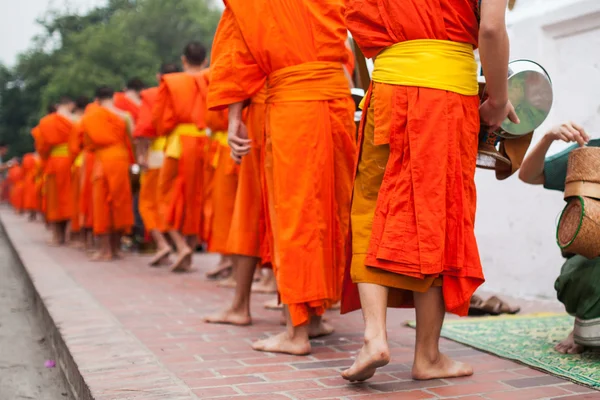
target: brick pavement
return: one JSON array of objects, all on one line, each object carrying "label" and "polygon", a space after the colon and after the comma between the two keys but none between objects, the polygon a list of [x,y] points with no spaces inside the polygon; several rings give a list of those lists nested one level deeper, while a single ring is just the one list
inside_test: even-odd
[{"label": "brick pavement", "polygon": [[204,280],[202,272],[216,263],[217,257],[210,255],[198,255],[195,260],[199,270],[192,274],[174,275],[163,269],[148,268],[144,257],[132,255],[117,263],[95,263],[87,261],[83,253],[75,250],[51,248],[45,245],[48,234],[40,223],[29,223],[8,209],[1,209],[0,218],[39,296],[59,362],[78,398],[104,400],[256,399],[261,400],[296,399],[431,399],[444,398],[508,400],[553,399],[600,399],[600,393],[446,340],[442,341],[443,350],[455,358],[474,364],[476,375],[465,379],[416,382],[409,378],[415,332],[402,324],[414,316],[410,310],[393,310],[388,314],[392,362],[367,383],[350,385],[339,377],[340,370],[350,364],[361,344],[362,319],[358,312],[344,317],[331,313],[327,316],[337,329],[335,334],[322,340],[313,340],[313,355],[300,357],[253,352],[249,346],[253,340],[280,331],[279,314],[262,308],[269,296],[256,294],[253,300],[254,326],[245,328],[203,324],[201,317],[220,308],[230,300],[231,292]]}]

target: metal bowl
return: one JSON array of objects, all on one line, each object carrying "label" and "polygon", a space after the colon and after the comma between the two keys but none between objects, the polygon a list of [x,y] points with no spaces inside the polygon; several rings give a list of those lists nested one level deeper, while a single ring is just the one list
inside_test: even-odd
[{"label": "metal bowl", "polygon": [[516,60],[509,63],[508,96],[520,120],[520,124],[514,124],[508,118],[503,122],[499,131],[495,132],[498,136],[503,137],[508,139],[523,136],[534,131],[543,123],[549,114],[552,107],[553,99],[553,94],[552,83],[550,77],[546,71],[541,65],[529,60]]}]

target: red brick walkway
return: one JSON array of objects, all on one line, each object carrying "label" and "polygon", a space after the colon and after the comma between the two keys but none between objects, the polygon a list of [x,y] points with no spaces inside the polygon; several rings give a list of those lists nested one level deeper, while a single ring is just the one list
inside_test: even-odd
[{"label": "red brick walkway", "polygon": [[[203,280],[203,272],[217,261],[215,256],[203,255],[196,258],[197,273],[176,276],[165,270],[146,267],[146,258],[131,255],[119,263],[92,263],[78,250],[49,248],[45,244],[48,234],[40,223],[30,223],[4,208],[0,216],[6,230],[51,318],[57,327],[74,364],[60,358],[59,362],[80,397],[100,400],[135,399],[143,400],[223,399],[433,399],[442,398],[516,400],[558,398],[577,399],[600,398],[600,393],[449,341],[443,341],[442,345],[447,354],[475,365],[476,375],[467,379],[416,382],[409,379],[414,331],[402,325],[414,315],[409,311],[390,311],[388,318],[393,361],[367,384],[349,385],[339,377],[340,370],[350,364],[361,344],[362,319],[359,313],[342,317],[333,313],[328,316],[337,329],[335,334],[323,340],[314,340],[312,356],[300,357],[253,352],[248,345],[257,338],[280,331],[279,314],[261,308],[270,296],[256,295],[253,299],[254,326],[247,328],[203,324],[201,317],[227,304],[232,293]],[[78,375],[82,382],[77,383],[73,377]]]}]

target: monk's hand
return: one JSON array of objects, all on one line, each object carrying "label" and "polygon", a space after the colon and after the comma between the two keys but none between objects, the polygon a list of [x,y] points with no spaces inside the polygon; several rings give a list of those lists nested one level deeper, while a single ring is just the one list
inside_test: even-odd
[{"label": "monk's hand", "polygon": [[585,146],[589,142],[590,138],[584,128],[573,122],[567,122],[553,128],[545,134],[545,135],[553,140],[561,140],[568,143],[577,142],[581,146]]},{"label": "monk's hand", "polygon": [[230,121],[229,125],[228,136],[228,143],[231,149],[231,156],[237,163],[241,163],[241,158],[249,153],[251,149],[251,141],[248,137],[247,129],[244,123],[240,120],[238,121]]},{"label": "monk's hand", "polygon": [[487,98],[479,108],[481,123],[489,128],[489,131],[493,132],[498,129],[507,117],[512,122],[516,124],[521,123],[510,101],[503,104],[494,103],[491,99]]}]

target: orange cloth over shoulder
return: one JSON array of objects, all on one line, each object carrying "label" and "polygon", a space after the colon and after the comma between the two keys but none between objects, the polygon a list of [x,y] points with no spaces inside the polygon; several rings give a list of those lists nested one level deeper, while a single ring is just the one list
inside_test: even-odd
[{"label": "orange cloth over shoulder", "polygon": [[[160,212],[169,229],[179,230],[183,235],[201,237],[203,224],[204,168],[204,155],[208,138],[202,130],[206,128],[205,118],[207,85],[203,73],[193,74],[183,72],[167,74],[162,76],[156,103],[153,109],[153,121],[158,135],[167,137],[167,148],[173,139],[179,141],[178,147],[181,151],[177,159],[168,153],[162,168],[159,180]],[[176,131],[177,135],[172,134]]]},{"label": "orange cloth over shoulder", "polygon": [[[476,194],[474,179],[479,127],[478,96],[465,96],[454,92],[418,87],[373,83],[368,93],[359,134],[361,149],[357,161],[357,171],[352,210],[352,265],[347,268],[342,307],[344,313],[360,307],[357,289],[350,281],[374,283],[398,289],[390,291],[390,306],[412,307],[412,291],[424,291],[441,280],[447,311],[462,315],[467,315],[471,295],[484,280],[474,233]],[[471,44],[476,48],[478,35],[477,0],[443,0],[432,2],[413,0],[398,2],[388,0],[374,1],[350,1],[345,17],[348,29],[366,57],[372,58],[386,48],[399,42],[422,39],[445,40]]]},{"label": "orange cloth over shoulder", "polygon": [[138,137],[153,138],[157,136],[157,133],[153,121],[153,116],[152,112],[157,100],[159,90],[158,86],[141,91],[141,95],[142,101],[137,119],[133,137]]},{"label": "orange cloth over shoulder", "polygon": [[73,124],[71,120],[64,116],[57,113],[53,113],[41,119],[39,126],[40,131],[38,149],[40,156],[45,162],[45,186],[46,218],[48,222],[64,222],[69,220],[72,213],[70,184],[71,182],[71,160],[68,153],[68,141],[73,128]]},{"label": "orange cloth over shoulder", "polygon": [[347,35],[343,17],[344,5],[342,0],[324,1],[318,0],[263,2],[249,2],[242,0],[228,0],[213,43],[208,103],[212,110],[252,98],[268,81],[265,156],[265,168],[273,243],[272,261],[275,269],[282,302],[288,305],[294,326],[306,323],[311,315],[322,315],[324,310],[340,299],[345,252],[345,239],[348,229],[353,159],[355,150],[353,116],[354,107],[343,65],[349,60],[345,42]]},{"label": "orange cloth over shoulder", "polygon": [[129,232],[134,222],[131,187],[129,176],[130,158],[128,152],[128,146],[130,142],[127,123],[124,115],[117,114],[117,111],[100,106],[83,116],[82,123],[86,138],[95,154],[95,161],[92,178],[93,202],[93,225],[94,233],[98,235],[116,232]]},{"label": "orange cloth over shoulder", "polygon": [[119,109],[128,113],[132,117],[134,122],[137,123],[139,116],[141,105],[129,98],[126,94],[121,92],[115,93],[113,98],[114,102],[114,106]]}]

